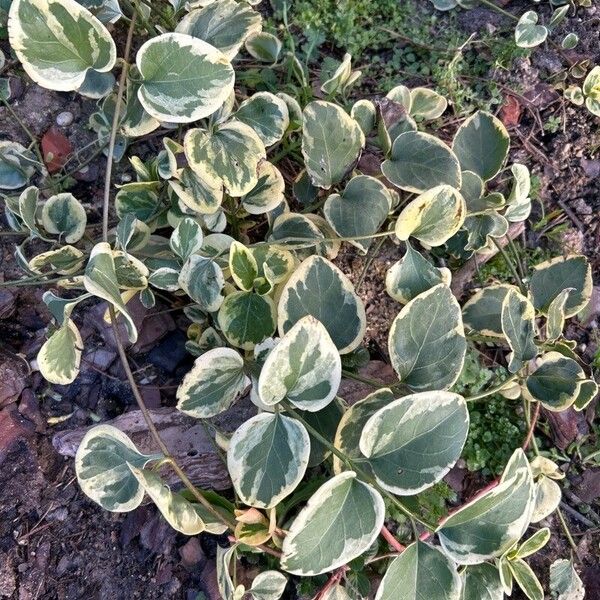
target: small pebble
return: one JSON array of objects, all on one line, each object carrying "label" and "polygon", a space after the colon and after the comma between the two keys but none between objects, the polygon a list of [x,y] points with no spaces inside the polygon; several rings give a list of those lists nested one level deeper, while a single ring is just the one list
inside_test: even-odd
[{"label": "small pebble", "polygon": [[68,111],[65,111],[58,114],[56,118],[56,124],[61,127],[66,127],[73,123],[74,117],[72,113]]}]

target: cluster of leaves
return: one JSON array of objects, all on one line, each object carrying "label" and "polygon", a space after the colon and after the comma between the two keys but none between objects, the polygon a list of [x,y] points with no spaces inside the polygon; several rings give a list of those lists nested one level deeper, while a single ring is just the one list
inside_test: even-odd
[{"label": "cluster of leaves", "polygon": [[[90,429],[76,453],[77,478],[84,492],[108,511],[123,512],[137,508],[147,494],[173,528],[188,535],[231,531],[236,543],[218,552],[218,581],[224,599],[277,600],[290,574],[310,577],[334,571],[333,597],[357,596],[343,581],[344,566],[372,554],[386,518],[385,500],[427,530],[387,565],[376,599],[429,598],[500,598],[517,583],[532,600],[544,597],[539,582],[524,559],[548,542],[547,528],[522,541],[526,528],[548,516],[560,502],[559,469],[541,456],[530,464],[522,448],[513,451],[497,484],[438,523],[427,522],[411,507],[415,496],[439,483],[461,457],[469,431],[469,402],[497,393],[551,410],[584,409],[597,392],[597,385],[563,334],[564,324],[588,303],[592,287],[590,266],[584,256],[558,257],[537,265],[526,281],[488,286],[474,293],[462,307],[450,289],[452,274],[440,257],[466,257],[493,249],[512,223],[526,220],[531,209],[529,169],[523,164],[506,165],[510,140],[500,120],[482,111],[462,122],[449,143],[430,132],[429,124],[447,110],[447,99],[428,89],[397,85],[383,99],[361,99],[347,107],[336,101],[357,78],[349,54],[320,89],[324,97],[304,104],[284,93],[259,92],[248,96],[235,86],[242,47],[253,58],[306,80],[306,72],[293,53],[282,54],[282,42],[262,30],[261,15],[249,3],[226,0],[173,3],[175,30],[152,36],[138,50],[134,66],[123,65],[128,81],[115,92],[116,45],[103,22],[75,0],[12,0],[9,24],[10,44],[28,74],[44,87],[102,97],[91,123],[100,135],[117,134],[124,152],[129,141],[164,127],[163,151],[146,161],[130,157],[138,181],[122,185],[114,197],[118,223],[101,242],[85,236],[86,212],[71,193],[44,198],[44,189],[28,186],[36,159],[13,145],[14,160],[3,161],[2,188],[23,191],[6,199],[8,221],[14,229],[31,234],[15,253],[30,277],[57,276],[64,295],[44,294],[56,326],[38,354],[39,369],[49,382],[68,385],[78,375],[83,343],[72,314],[80,301],[93,297],[106,302],[135,342],[138,333],[127,304],[136,295],[147,308],[155,305],[154,289],[189,298],[186,314],[193,323],[187,348],[198,357],[177,390],[178,410],[197,419],[212,419],[247,393],[258,411],[222,442],[235,494],[235,504],[215,494],[169,489],[159,472],[173,457],[142,454],[125,434],[107,424]],[[398,381],[350,406],[337,395],[347,362],[359,350],[366,328],[366,310],[351,281],[332,263],[344,241],[366,255],[375,237],[393,237],[405,254],[387,271],[387,293],[402,306],[389,331],[389,355]],[[505,353],[508,378],[470,398],[451,390],[463,370],[469,339],[494,345]],[[261,572],[248,590],[236,582],[231,566],[239,551],[250,548],[278,556],[278,569]],[[277,164],[281,154],[293,156],[296,170],[290,187]],[[320,465],[327,478],[316,487],[309,474]],[[47,251],[30,256],[33,238],[48,244]],[[95,13],[113,4],[95,3]]]}]

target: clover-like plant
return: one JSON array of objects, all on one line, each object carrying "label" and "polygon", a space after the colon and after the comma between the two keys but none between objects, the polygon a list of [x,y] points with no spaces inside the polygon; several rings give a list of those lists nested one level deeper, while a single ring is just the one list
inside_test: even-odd
[{"label": "clover-like plant", "polygon": [[[549,541],[544,527],[523,541],[527,529],[556,510],[560,499],[560,469],[545,456],[527,457],[540,406],[550,411],[583,410],[597,393],[596,383],[564,334],[565,322],[583,310],[591,296],[591,268],[583,255],[560,256],[521,274],[513,264],[514,281],[475,289],[465,301],[453,293],[451,266],[478,253],[500,250],[511,224],[526,220],[531,209],[529,168],[522,164],[507,165],[510,141],[504,125],[490,113],[476,112],[452,132],[428,127],[446,111],[447,101],[433,90],[398,85],[383,97],[347,105],[334,102],[355,79],[348,56],[322,90],[328,97],[301,103],[287,93],[242,89],[234,83],[248,65],[237,57],[242,48],[278,76],[305,82],[303,67],[272,34],[262,32],[262,18],[251,3],[222,0],[173,4],[171,29],[144,40],[132,65],[125,51],[118,85],[111,73],[117,64],[117,48],[105,24],[75,0],[14,0],[10,10],[10,42],[28,75],[50,89],[91,91],[102,98],[90,124],[102,139],[110,138],[102,240],[86,235],[87,219],[82,203],[70,193],[47,194],[48,186],[28,186],[36,159],[17,145],[4,146],[3,189],[20,190],[5,201],[10,226],[30,236],[15,252],[30,280],[57,284],[61,295],[48,291],[43,298],[55,320],[37,358],[40,371],[51,384],[70,384],[77,377],[84,345],[76,323],[78,304],[93,297],[106,303],[108,321],[123,324],[132,343],[139,335],[127,304],[136,296],[146,308],[155,305],[155,290],[189,299],[185,313],[192,322],[187,347],[197,358],[177,390],[177,409],[193,418],[208,421],[247,396],[256,410],[229,438],[219,432],[233,488],[231,499],[196,488],[169,452],[137,393],[156,443],[156,453],[142,454],[124,433],[108,424],[91,428],[78,448],[75,464],[81,490],[108,511],[132,511],[148,496],[171,526],[186,535],[229,532],[230,548],[218,548],[217,578],[223,599],[278,600],[290,576],[332,574],[320,598],[363,598],[351,583],[352,568],[376,560],[389,560],[376,599],[501,599],[517,583],[532,600],[543,598],[542,588],[524,559]],[[509,460],[500,479],[438,523],[430,521],[419,504],[419,495],[442,481],[460,457],[469,431],[469,405],[495,394],[522,399],[530,434]],[[342,378],[355,378],[368,317],[352,281],[333,263],[343,242],[365,256],[378,238],[392,238],[399,246],[398,259],[387,272],[385,287],[399,310],[389,329],[389,356],[397,378],[350,406],[339,394]],[[504,358],[507,377],[469,398],[452,390],[462,371],[469,343],[496,347]],[[110,170],[113,159],[126,155],[129,142],[152,132],[162,136],[162,150],[150,158],[128,157],[138,180],[120,186],[114,197],[115,226],[109,228]],[[232,566],[240,552],[261,552],[274,558],[247,589],[236,581]],[[414,531],[398,541],[387,528],[390,508],[410,520]],[[136,4],[129,17],[129,40],[141,20],[147,32],[151,8]],[[162,477],[172,467],[185,485],[171,489]],[[119,336],[120,356],[137,392]],[[95,13],[112,3],[97,3]]]}]

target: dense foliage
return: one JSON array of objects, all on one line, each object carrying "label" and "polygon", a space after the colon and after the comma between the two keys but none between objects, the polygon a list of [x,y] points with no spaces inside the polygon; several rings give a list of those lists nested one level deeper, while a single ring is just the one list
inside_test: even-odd
[{"label": "dense foliage", "polygon": [[[90,125],[108,145],[109,160],[125,157],[130,140],[155,132],[162,136],[163,151],[149,160],[129,156],[138,180],[120,186],[113,199],[117,223],[98,241],[86,235],[87,217],[81,201],[68,192],[50,193],[29,183],[43,174],[34,154],[14,141],[1,143],[0,188],[5,190],[9,225],[31,235],[15,252],[28,277],[55,281],[61,292],[43,295],[55,321],[38,356],[39,370],[50,383],[68,385],[78,376],[83,342],[73,315],[79,303],[92,297],[107,302],[106,320],[124,323],[131,342],[139,335],[127,304],[134,296],[152,308],[156,291],[188,297],[189,351],[198,358],[177,389],[178,410],[198,419],[212,419],[248,393],[258,412],[226,439],[221,436],[236,501],[194,488],[181,472],[186,490],[172,490],[162,481],[159,468],[177,465],[164,449],[144,456],[120,430],[103,424],[89,430],[77,452],[76,469],[82,491],[108,511],[132,511],[148,496],[174,528],[187,535],[230,532],[231,548],[218,550],[219,586],[224,599],[278,600],[290,575],[310,577],[333,572],[322,598],[360,598],[364,594],[346,572],[362,568],[389,544],[397,556],[390,560],[375,598],[497,599],[519,585],[530,599],[543,599],[542,587],[525,559],[545,545],[551,532],[543,527],[524,540],[528,527],[550,515],[559,505],[561,471],[546,457],[527,458],[526,427],[513,423],[515,411],[495,410],[505,446],[489,470],[503,472],[491,487],[438,522],[432,522],[419,499],[440,482],[468,448],[475,469],[483,459],[475,443],[486,443],[486,399],[521,401],[532,432],[540,405],[551,411],[583,410],[597,393],[597,385],[563,333],[566,320],[577,315],[589,302],[592,286],[590,266],[583,255],[560,256],[540,263],[529,273],[514,272],[513,282],[482,287],[461,304],[453,292],[451,265],[502,247],[513,225],[528,219],[531,208],[529,168],[508,162],[510,138],[502,122],[488,112],[476,112],[456,127],[451,139],[430,125],[446,111],[448,100],[428,88],[397,85],[384,97],[347,102],[347,92],[360,76],[348,53],[312,99],[306,66],[271,33],[264,32],[256,2],[173,0],[159,27],[149,26],[155,7],[135,2],[127,14],[131,33],[139,22],[149,34],[131,63],[121,60],[108,26],[122,16],[117,1],[12,0],[8,24],[11,47],[28,75],[41,86],[99,99]],[[386,274],[386,290],[399,306],[389,330],[389,355],[398,381],[350,406],[337,394],[342,378],[355,376],[354,366],[362,360],[367,315],[353,284],[333,262],[345,241],[367,256],[378,238],[391,238],[404,253]],[[478,389],[464,380],[466,350],[471,342],[501,349],[504,369],[487,371]],[[237,555],[254,550],[268,555],[268,565],[246,591],[234,578]],[[273,71],[286,91],[252,91],[239,85],[258,64]],[[531,47],[546,30],[527,12],[517,24],[517,40]],[[414,526],[403,546],[385,527],[389,514],[401,514]],[[598,73],[592,72],[581,90],[590,111],[598,110]],[[579,585],[569,562],[556,565],[554,577],[568,587]],[[310,474],[318,465],[327,477],[315,486]],[[47,245],[43,253],[32,252],[32,239]],[[434,2],[437,8],[451,8],[456,2]],[[123,73],[118,85],[112,71],[119,66]],[[470,420],[479,429],[469,437]]]}]

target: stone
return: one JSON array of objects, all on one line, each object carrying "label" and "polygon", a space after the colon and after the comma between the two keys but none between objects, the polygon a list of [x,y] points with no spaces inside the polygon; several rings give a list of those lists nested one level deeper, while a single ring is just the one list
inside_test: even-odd
[{"label": "stone", "polygon": [[179,554],[181,558],[181,563],[187,568],[196,567],[205,561],[206,561],[206,557],[203,551],[200,543],[197,537],[192,537],[181,547],[179,549]]},{"label": "stone", "polygon": [[61,127],[66,127],[72,124],[74,120],[74,114],[68,111],[63,111],[58,114],[56,118],[56,124]]}]

